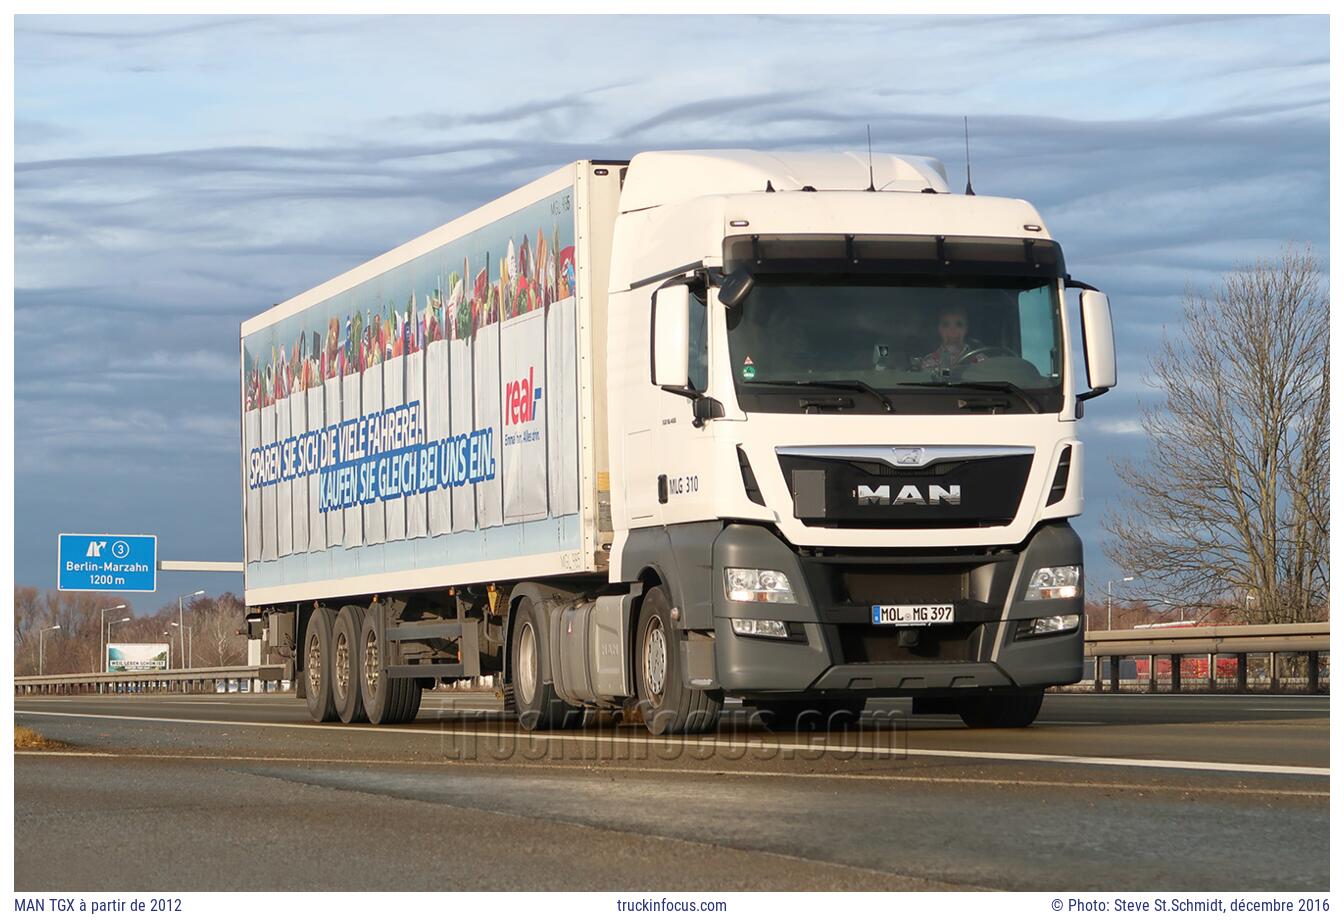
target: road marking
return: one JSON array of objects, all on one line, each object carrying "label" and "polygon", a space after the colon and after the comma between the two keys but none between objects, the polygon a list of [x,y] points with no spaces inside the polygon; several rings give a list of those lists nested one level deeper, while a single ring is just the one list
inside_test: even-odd
[{"label": "road marking", "polygon": [[[912,730],[924,725],[942,724],[965,725],[959,717],[946,717],[919,715],[914,715],[903,712],[894,713],[908,720],[906,727]],[[1042,719],[1038,718],[1032,725],[1093,726],[1112,724],[1102,721],[1085,721]]]},{"label": "road marking", "polygon": [[[882,747],[867,745],[847,745],[827,749],[826,753],[886,755],[959,759],[1047,763],[1087,766],[1105,766],[1229,773],[1244,773],[1301,776],[1330,776],[1329,768],[1292,765],[1152,759],[1059,754]],[[646,745],[667,745],[670,739],[646,735],[583,735],[556,732],[536,733],[503,730],[486,732],[427,727],[421,728],[293,723],[279,723],[98,714],[68,713],[16,710],[14,714],[122,721],[229,726],[295,730],[376,732],[419,735],[429,738],[442,735],[481,738],[507,738],[552,741],[572,741],[596,744],[607,742]],[[751,740],[735,741],[690,736],[686,746],[705,747],[746,751],[754,747],[763,751],[793,751],[816,752],[816,745],[771,740],[769,744],[753,744]]]},{"label": "road marking", "polygon": [[[447,757],[436,760],[409,760],[362,758],[298,757],[197,754],[123,753],[64,751],[15,751],[16,755],[37,756],[95,757],[109,759],[142,760],[171,760],[236,763],[261,763],[351,766],[451,767],[582,771],[592,777],[592,764],[563,764],[484,761],[467,763]],[[687,775],[740,778],[849,780],[952,785],[972,785],[1078,789],[1085,788],[1075,781],[910,776],[881,773],[812,773],[659,767],[616,767],[632,773]],[[1329,790],[1240,789],[1225,787],[1187,787],[1113,782],[1089,783],[1084,787],[1089,791],[1099,790],[1151,792],[1158,789],[1185,794],[1265,795],[1312,798],[1328,798]]]}]

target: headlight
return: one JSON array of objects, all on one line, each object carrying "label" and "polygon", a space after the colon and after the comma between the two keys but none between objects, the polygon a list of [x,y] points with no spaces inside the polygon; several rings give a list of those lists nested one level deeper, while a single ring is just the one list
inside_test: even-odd
[{"label": "headlight", "polygon": [[738,635],[787,639],[788,635],[787,625],[782,621],[766,619],[743,619],[733,618],[732,623],[733,632]]},{"label": "headlight", "polygon": [[1031,576],[1025,596],[1025,600],[1065,599],[1078,597],[1080,593],[1080,583],[1081,567],[1077,565],[1042,567]]},{"label": "headlight", "polygon": [[1019,637],[1039,636],[1051,633],[1065,632],[1074,630],[1079,626],[1080,616],[1076,614],[1068,614],[1020,621],[1017,633]]},{"label": "headlight", "polygon": [[796,600],[787,576],[781,572],[772,570],[725,568],[725,589],[727,598],[733,601],[779,603],[794,604]]}]

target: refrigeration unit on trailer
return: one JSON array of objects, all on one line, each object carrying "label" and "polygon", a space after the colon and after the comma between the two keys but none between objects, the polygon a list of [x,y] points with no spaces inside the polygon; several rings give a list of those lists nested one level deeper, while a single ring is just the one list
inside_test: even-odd
[{"label": "refrigeration unit on trailer", "polygon": [[552,728],[604,709],[639,716],[658,734],[712,730],[726,696],[745,700],[768,725],[853,719],[870,697],[912,696],[917,711],[957,712],[970,726],[1029,725],[1045,689],[1082,676],[1083,558],[1070,518],[1082,512],[1082,405],[1116,383],[1107,298],[1071,276],[1040,215],[1025,201],[950,193],[941,163],[920,157],[681,151],[572,164],[244,322],[241,332],[245,589],[250,631],[290,663],[314,719],[387,723],[413,719],[423,690],[443,680],[491,675],[524,727]]}]

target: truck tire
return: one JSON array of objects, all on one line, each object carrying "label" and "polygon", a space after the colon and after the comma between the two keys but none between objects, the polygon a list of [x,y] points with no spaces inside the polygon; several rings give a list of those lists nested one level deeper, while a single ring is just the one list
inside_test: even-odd
[{"label": "truck tire", "polygon": [[567,727],[581,718],[581,710],[557,696],[553,684],[544,680],[543,662],[548,660],[549,646],[544,621],[527,597],[523,597],[515,608],[509,659],[509,679],[506,685],[506,701],[511,699],[520,726],[528,731]]},{"label": "truck tire", "polygon": [[782,732],[795,731],[826,731],[852,727],[858,723],[867,702],[866,698],[860,697],[849,699],[826,699],[814,701],[752,701],[751,705],[756,706],[756,716],[763,725],[772,731]]},{"label": "truck tire", "polygon": [[717,726],[722,703],[721,697],[686,686],[683,677],[680,637],[672,622],[670,602],[666,590],[660,586],[648,591],[641,606],[635,646],[635,669],[639,706],[650,733],[657,735],[703,733],[713,731]]},{"label": "truck tire", "polygon": [[1030,726],[1037,717],[1043,701],[1044,688],[995,692],[970,697],[959,702],[959,715],[966,726],[973,728],[1020,728]]},{"label": "truck tire", "polygon": [[303,676],[307,707],[312,720],[320,723],[337,721],[338,716],[333,697],[331,675],[331,657],[333,614],[331,610],[317,607],[310,615],[305,629],[304,644],[304,667]]},{"label": "truck tire", "polygon": [[364,618],[364,609],[356,606],[344,606],[335,618],[332,631],[332,662],[331,669],[333,702],[340,720],[344,723],[367,722],[368,718],[362,696],[362,626]]},{"label": "truck tire", "polygon": [[385,664],[382,660],[384,619],[381,609],[376,606],[365,612],[359,634],[359,687],[361,700],[367,719],[375,725],[384,725],[414,721],[420,705],[422,692],[416,678],[387,678],[381,672]]}]

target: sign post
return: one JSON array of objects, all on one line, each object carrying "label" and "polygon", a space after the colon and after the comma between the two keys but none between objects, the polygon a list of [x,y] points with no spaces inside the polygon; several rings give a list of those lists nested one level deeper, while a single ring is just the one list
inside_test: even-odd
[{"label": "sign post", "polygon": [[72,534],[58,534],[58,587],[59,591],[151,593],[156,590],[157,566],[157,537],[151,535]]}]

